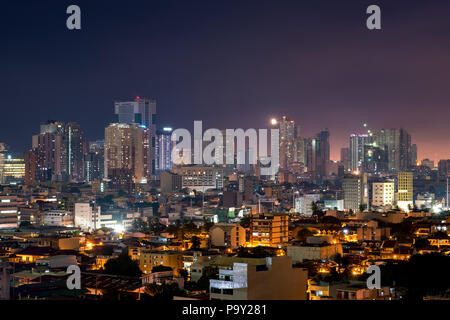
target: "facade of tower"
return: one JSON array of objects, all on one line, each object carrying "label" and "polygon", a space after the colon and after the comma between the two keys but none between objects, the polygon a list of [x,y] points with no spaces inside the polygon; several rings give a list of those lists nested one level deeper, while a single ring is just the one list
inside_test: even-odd
[{"label": "facade of tower", "polygon": [[159,174],[164,171],[172,169],[172,146],[173,146],[171,138],[173,129],[169,127],[164,127],[162,131],[157,131],[156,148],[155,147],[156,155],[156,173]]},{"label": "facade of tower", "polygon": [[85,156],[84,166],[85,170],[85,182],[91,182],[97,180],[102,180],[104,177],[104,140],[98,140],[96,141],[89,142],[89,146],[87,154]]},{"label": "facade of tower", "polygon": [[358,211],[360,206],[362,206],[367,209],[369,197],[369,193],[367,181],[367,173],[360,173],[358,174],[349,174],[345,175],[343,181],[344,203],[344,209],[347,210]]},{"label": "facade of tower", "polygon": [[317,139],[316,146],[316,168],[315,170],[320,176],[322,178],[326,176],[326,166],[330,159],[330,155],[329,132],[326,130],[320,132],[316,135]]},{"label": "facade of tower", "polygon": [[155,176],[156,172],[156,101],[151,99],[142,98],[138,96],[134,101],[117,101],[114,103],[115,115],[115,123],[135,124],[149,129],[149,138],[150,144],[149,146],[148,165],[150,169],[150,174]]},{"label": "facade of tower", "polygon": [[407,212],[410,211],[413,205],[413,172],[398,172],[397,177],[397,204],[400,209]]},{"label": "facade of tower", "polygon": [[64,181],[66,177],[67,159],[66,147],[64,135],[64,123],[53,121],[49,121],[46,123],[41,125],[41,129],[39,134],[32,137],[32,150],[36,153],[35,157],[36,161],[36,181]]},{"label": "facade of tower", "polygon": [[365,134],[351,134],[350,137],[350,167],[351,171],[360,171],[364,164],[365,145],[369,143],[369,135]]},{"label": "facade of tower", "polygon": [[149,138],[149,129],[136,124],[114,123],[108,126],[105,130],[104,157],[104,176],[110,179],[115,179],[114,175],[119,172],[123,176],[129,177],[135,183],[139,183],[145,180],[149,177],[149,164],[148,160]]},{"label": "facade of tower", "polygon": [[287,169],[289,164],[296,161],[296,141],[297,131],[294,120],[289,120],[285,115],[278,121],[279,135],[279,141],[280,139],[279,147],[280,169]]},{"label": "facade of tower", "polygon": [[72,181],[80,182],[84,181],[84,145],[83,132],[80,126],[76,123],[67,123],[64,127],[65,150],[66,162],[66,173],[69,180]]},{"label": "facade of tower", "polygon": [[401,171],[408,170],[411,165],[411,148],[412,150],[411,141],[411,137],[406,130],[402,129],[381,129],[375,133],[375,141],[378,146],[384,150],[387,156],[388,162],[388,170],[395,173]]}]

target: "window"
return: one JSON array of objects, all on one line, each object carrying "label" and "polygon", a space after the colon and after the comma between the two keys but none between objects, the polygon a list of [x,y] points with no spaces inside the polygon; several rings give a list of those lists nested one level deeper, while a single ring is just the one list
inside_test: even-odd
[{"label": "window", "polygon": [[216,288],[212,287],[211,289],[211,293],[215,293],[220,294],[221,293],[221,289]]},{"label": "window", "polygon": [[233,289],[223,289],[223,294],[229,295],[233,295]]}]

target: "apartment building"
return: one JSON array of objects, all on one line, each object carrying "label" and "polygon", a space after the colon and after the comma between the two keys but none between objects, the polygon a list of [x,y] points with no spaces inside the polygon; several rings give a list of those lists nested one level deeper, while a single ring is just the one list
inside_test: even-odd
[{"label": "apartment building", "polygon": [[222,269],[219,270],[219,279],[210,280],[210,300],[306,300],[307,296],[307,270],[305,269],[292,267],[292,258],[285,256],[281,257],[267,257],[265,264],[259,265],[254,265],[247,263],[234,263],[232,268]]}]

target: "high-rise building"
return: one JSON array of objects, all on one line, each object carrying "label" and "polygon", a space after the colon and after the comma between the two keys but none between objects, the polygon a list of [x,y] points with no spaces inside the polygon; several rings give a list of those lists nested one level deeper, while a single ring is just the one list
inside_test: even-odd
[{"label": "high-rise building", "polygon": [[66,173],[69,180],[77,182],[81,182],[84,181],[84,145],[83,132],[80,126],[76,123],[70,122],[72,123],[67,123],[64,127],[64,138],[66,146],[65,145],[66,165]]},{"label": "high-rise building", "polygon": [[372,206],[383,206],[392,205],[394,204],[395,196],[395,185],[394,181],[388,181],[384,182],[377,182],[372,184]]},{"label": "high-rise building", "polygon": [[65,180],[66,166],[66,146],[64,136],[64,124],[56,121],[50,120],[40,126],[40,133],[32,137],[32,150],[36,151],[37,170],[36,177],[37,181],[47,181],[51,180],[56,181],[61,181]]},{"label": "high-rise building", "polygon": [[155,150],[156,154],[156,173],[159,174],[163,171],[172,169],[173,162],[172,159],[172,148],[173,144],[171,138],[172,133],[173,129],[170,127],[164,127],[162,131],[157,131],[156,146]]},{"label": "high-rise building", "polygon": [[[40,134],[32,136],[32,149],[28,152],[27,161],[29,168],[34,168],[34,180],[41,181],[67,181],[67,180],[79,182],[84,181],[84,144],[82,128],[76,123],[71,123],[65,124],[52,120],[40,125]],[[36,161],[36,163],[32,165],[31,160]]]},{"label": "high-rise building", "polygon": [[156,101],[144,98],[136,97],[135,101],[117,101],[114,103],[115,109],[115,123],[121,123],[132,124],[145,125],[147,128],[156,124]]},{"label": "high-rise building", "polygon": [[102,180],[104,177],[104,140],[96,140],[98,141],[89,142],[88,152],[85,156],[84,164],[85,176],[85,182],[91,182],[97,180]]},{"label": "high-rise building", "polygon": [[305,163],[308,171],[311,172],[315,172],[316,168],[317,158],[317,151],[316,153],[317,147],[317,139],[313,138],[307,138],[304,140],[305,152]]},{"label": "high-rise building", "polygon": [[287,169],[288,165],[296,160],[296,143],[297,131],[294,120],[289,120],[285,115],[278,121],[279,135],[279,141],[280,139],[279,147],[280,169]]},{"label": "high-rise building", "polygon": [[407,170],[411,165],[411,159],[413,159],[411,152],[411,136],[403,129],[381,129],[376,132],[375,137],[375,141],[377,145],[385,151],[387,156],[388,162],[388,170],[391,172],[395,172]]},{"label": "high-rise building", "polygon": [[374,143],[369,143],[364,146],[364,171],[368,173],[380,173],[388,171],[388,161],[386,153],[383,149],[379,147]]},{"label": "high-rise building", "polygon": [[350,169],[351,163],[350,152],[350,148],[341,148],[341,158],[340,160],[343,166],[344,166],[344,170],[347,171]]},{"label": "high-rise building", "polygon": [[35,183],[39,180],[38,174],[39,170],[38,165],[38,154],[37,150],[30,149],[25,154],[24,160],[25,162],[25,185],[29,186],[34,184]]},{"label": "high-rise building", "polygon": [[409,211],[410,208],[413,204],[413,172],[398,172],[397,177],[397,194],[398,192],[397,204],[399,208],[405,211]]},{"label": "high-rise building", "polygon": [[316,136],[317,137],[316,144],[316,167],[315,171],[319,174],[322,179],[326,176],[326,166],[330,159],[330,153],[329,134],[329,130],[319,132]]},{"label": "high-rise building", "polygon": [[350,167],[351,171],[359,171],[363,168],[364,162],[365,145],[369,143],[370,136],[367,134],[350,134]]},{"label": "high-rise building", "polygon": [[138,97],[133,101],[116,101],[115,104],[115,123],[136,124],[149,129],[149,147],[148,151],[149,155],[147,159],[150,172],[150,175],[156,175],[156,154],[155,150],[156,146],[156,101],[149,99]]},{"label": "high-rise building", "polygon": [[417,164],[417,160],[418,160],[417,156],[418,152],[418,149],[416,144],[412,144],[411,147],[410,165],[412,167],[416,166]]},{"label": "high-rise building", "polygon": [[4,163],[7,156],[7,147],[5,143],[0,143],[0,184],[3,183],[3,173],[1,169]]},{"label": "high-rise building", "polygon": [[[149,175],[148,157],[149,139],[149,129],[136,124],[114,123],[108,126],[105,130],[104,157],[104,174],[105,178],[113,179],[120,172],[119,176],[123,177],[128,177],[135,183],[145,182]],[[127,172],[127,174],[122,173]]]},{"label": "high-rise building", "polygon": [[344,210],[350,210],[355,211],[359,210],[361,205],[367,208],[368,204],[369,192],[367,182],[367,173],[359,173],[357,174],[345,174],[343,181],[344,203]]}]

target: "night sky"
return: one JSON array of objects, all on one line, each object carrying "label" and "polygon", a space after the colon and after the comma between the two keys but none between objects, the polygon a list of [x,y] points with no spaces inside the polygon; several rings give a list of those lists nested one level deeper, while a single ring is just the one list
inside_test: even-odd
[{"label": "night sky", "polygon": [[[338,160],[341,147],[348,146],[349,133],[363,132],[362,123],[366,121],[371,129],[403,127],[412,135],[412,142],[418,145],[420,159],[427,157],[436,160],[450,157],[450,1],[425,0],[368,1],[334,0],[286,1],[244,0],[116,1],[82,0],[28,1],[2,1],[0,8],[0,141],[5,142],[16,152],[23,152],[31,146],[31,136],[39,132],[39,124],[49,119],[80,122],[88,140],[104,138],[104,126],[113,121],[113,101],[131,99],[137,95],[157,99],[159,124],[191,129],[194,120],[203,120],[205,128],[263,128],[268,126],[270,118],[286,115],[300,125],[303,137],[312,136],[326,128],[330,129],[332,158]],[[366,7],[371,4],[380,5],[382,12],[382,31],[371,31],[366,28]],[[66,28],[66,7],[71,4],[80,5],[82,14],[82,31],[71,31]]]}]

